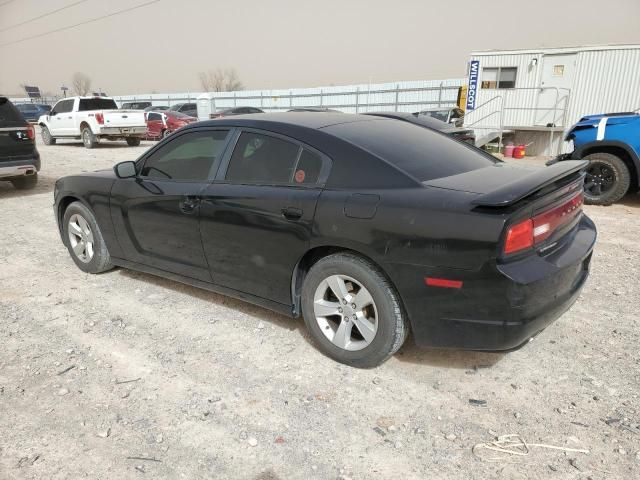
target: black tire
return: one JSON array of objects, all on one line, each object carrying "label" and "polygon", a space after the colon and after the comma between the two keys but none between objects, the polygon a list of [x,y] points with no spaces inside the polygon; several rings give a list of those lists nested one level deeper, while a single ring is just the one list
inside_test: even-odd
[{"label": "black tire", "polygon": [[167,138],[171,133],[168,129],[163,129],[161,135],[161,139]]},{"label": "black tire", "polygon": [[[84,272],[96,274],[112,269],[113,265],[108,251],[99,227],[92,212],[86,206],[79,202],[73,202],[66,209],[63,216],[63,241],[76,265]],[[69,232],[71,220],[74,215],[80,216],[86,221],[89,226],[93,241],[93,256],[87,261],[83,261],[74,250],[72,246]]]},{"label": "black tire", "polygon": [[89,126],[85,126],[82,130],[82,140],[85,147],[89,149],[95,148],[98,144],[98,140],[91,130]]},{"label": "black tire", "polygon": [[42,126],[41,129],[41,137],[44,145],[53,145],[57,142],[55,138],[51,136],[50,132],[46,126]]},{"label": "black tire", "polygon": [[134,137],[126,137],[126,141],[129,146],[139,146],[141,142],[140,138]]},{"label": "black tire", "polygon": [[[306,325],[318,348],[329,357],[341,363],[360,368],[371,368],[382,364],[402,346],[409,332],[409,326],[398,295],[394,288],[380,269],[366,259],[351,253],[338,253],[323,258],[313,265],[305,278],[302,290],[302,311]],[[369,344],[360,350],[352,351],[337,346],[324,334],[316,318],[314,310],[314,296],[323,281],[334,275],[343,275],[351,278],[367,289],[376,306],[377,330]]]},{"label": "black tire", "polygon": [[14,178],[11,181],[12,185],[19,190],[26,190],[35,188],[37,184],[38,178],[37,173],[32,175]]},{"label": "black tire", "polygon": [[584,157],[584,160],[588,160],[590,164],[587,168],[587,175],[585,181],[585,203],[593,205],[610,205],[619,200],[626,194],[629,189],[631,181],[630,171],[622,159],[613,154],[602,152],[597,152]]}]

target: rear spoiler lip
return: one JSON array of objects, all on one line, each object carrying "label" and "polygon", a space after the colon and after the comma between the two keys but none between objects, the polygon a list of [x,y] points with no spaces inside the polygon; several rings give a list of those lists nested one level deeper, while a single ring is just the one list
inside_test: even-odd
[{"label": "rear spoiler lip", "polygon": [[530,195],[562,178],[577,172],[585,168],[589,162],[584,160],[566,160],[541,169],[503,186],[498,189],[480,196],[470,202],[474,205],[486,207],[504,207],[512,205]]}]

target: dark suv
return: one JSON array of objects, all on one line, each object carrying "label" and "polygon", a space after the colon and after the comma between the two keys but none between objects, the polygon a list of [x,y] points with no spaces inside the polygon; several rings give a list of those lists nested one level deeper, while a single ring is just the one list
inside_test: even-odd
[{"label": "dark suv", "polygon": [[36,148],[34,127],[27,122],[22,115],[6,97],[0,97],[0,181],[10,181],[18,189],[27,189],[35,187],[37,183],[37,173],[40,169],[40,156]]}]

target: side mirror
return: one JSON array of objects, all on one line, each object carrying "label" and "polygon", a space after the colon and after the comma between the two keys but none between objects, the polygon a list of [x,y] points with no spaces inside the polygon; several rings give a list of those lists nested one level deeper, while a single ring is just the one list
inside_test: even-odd
[{"label": "side mirror", "polygon": [[137,175],[135,162],[131,161],[126,161],[119,163],[114,166],[114,171],[117,177],[122,179],[135,177]]},{"label": "side mirror", "polygon": [[57,112],[54,110],[50,111],[49,114],[50,116],[54,116],[57,115]]}]

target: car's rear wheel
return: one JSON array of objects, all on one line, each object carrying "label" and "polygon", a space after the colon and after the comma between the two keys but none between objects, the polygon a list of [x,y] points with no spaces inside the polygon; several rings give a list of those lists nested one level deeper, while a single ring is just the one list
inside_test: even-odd
[{"label": "car's rear wheel", "polygon": [[69,205],[64,214],[63,221],[63,227],[64,241],[73,260],[80,269],[89,273],[99,273],[113,268],[109,253],[98,225],[93,214],[86,206],[79,202],[74,202]]},{"label": "car's rear wheel", "polygon": [[98,140],[89,127],[85,126],[82,130],[82,139],[83,143],[86,148],[91,149],[97,146]]},{"label": "car's rear wheel", "polygon": [[629,170],[622,159],[613,154],[602,152],[598,152],[583,157],[590,162],[586,170],[585,185],[585,203],[596,205],[609,205],[621,199],[627,192],[630,185],[631,179]]},{"label": "car's rear wheel", "polygon": [[397,293],[383,273],[371,262],[359,256],[349,253],[340,253],[325,257],[312,266],[305,279],[302,294],[302,310],[306,325],[320,350],[337,361],[359,368],[369,368],[377,366],[384,362],[402,346],[408,333],[409,327]]},{"label": "car's rear wheel", "polygon": [[134,137],[128,137],[127,136],[126,141],[129,146],[139,146],[141,142],[140,138]]},{"label": "car's rear wheel", "polygon": [[22,190],[32,189],[36,187],[38,179],[37,173],[32,175],[14,178],[11,181],[12,185],[17,189]]},{"label": "car's rear wheel", "polygon": [[163,132],[162,133],[161,136],[163,139],[168,137],[171,133],[168,128],[161,131]]},{"label": "car's rear wheel", "polygon": [[56,138],[52,137],[49,130],[46,126],[42,126],[41,129],[41,137],[44,145],[54,145],[56,142]]}]

